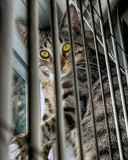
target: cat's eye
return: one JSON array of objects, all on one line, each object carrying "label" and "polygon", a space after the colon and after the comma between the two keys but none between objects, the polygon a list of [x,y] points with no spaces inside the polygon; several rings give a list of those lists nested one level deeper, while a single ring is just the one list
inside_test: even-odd
[{"label": "cat's eye", "polygon": [[44,50],[40,52],[41,57],[44,58],[49,58],[50,57],[50,53],[48,51]]},{"label": "cat's eye", "polygon": [[64,53],[67,52],[71,51],[70,50],[70,44],[68,43],[64,45],[63,45],[62,49]]}]

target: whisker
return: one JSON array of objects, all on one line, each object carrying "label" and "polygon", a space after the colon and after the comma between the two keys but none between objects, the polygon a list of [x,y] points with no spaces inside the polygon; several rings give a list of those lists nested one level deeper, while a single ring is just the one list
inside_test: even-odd
[{"label": "whisker", "polygon": [[81,66],[77,66],[77,69],[81,69],[86,71],[86,68]]},{"label": "whisker", "polygon": [[92,76],[93,75],[98,79],[100,78],[95,74],[96,72],[91,71]]}]

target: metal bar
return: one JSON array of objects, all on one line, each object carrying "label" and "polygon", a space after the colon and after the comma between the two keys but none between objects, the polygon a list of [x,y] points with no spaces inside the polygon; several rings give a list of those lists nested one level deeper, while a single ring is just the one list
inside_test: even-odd
[{"label": "metal bar", "polygon": [[68,5],[68,0],[66,0],[67,11],[68,15],[69,33],[70,39],[71,49],[72,55],[71,53],[72,65],[73,72],[74,86],[74,92],[76,103],[75,101],[76,105],[76,113],[77,117],[76,121],[78,136],[79,149],[80,153],[80,159],[83,160],[84,160],[83,146],[82,133],[82,128],[81,124],[82,120],[81,119],[80,100],[79,93],[78,82],[77,71],[75,63],[74,49],[73,44],[73,35],[71,23],[70,12],[69,3]]},{"label": "metal bar", "polygon": [[62,91],[61,84],[61,72],[60,61],[59,44],[58,28],[57,11],[56,0],[52,0],[51,3],[51,18],[52,28],[53,44],[54,58],[55,76],[55,85],[56,103],[56,136],[56,144],[57,148],[56,151],[57,157],[56,155],[57,160],[65,160],[65,142],[64,121],[64,117],[62,105],[62,96],[61,89]]},{"label": "metal bar", "polygon": [[[114,39],[118,46],[126,53],[126,52],[121,46],[115,38],[111,33],[107,27],[105,26],[104,26],[107,31],[108,31],[111,36],[113,36]],[[101,20],[101,17],[100,17],[98,12],[97,11],[94,6],[92,6],[94,11],[95,11],[97,15]],[[99,26],[96,27],[97,29],[98,27]],[[101,34],[100,31],[99,33]],[[99,30],[100,29],[98,29],[98,30]]]},{"label": "metal bar", "polygon": [[[89,24],[87,19],[83,16],[84,21],[87,25],[89,27],[90,31],[92,31],[93,34],[93,30],[90,24]],[[96,37],[100,45],[104,48],[104,46],[99,37],[96,35]],[[108,52],[109,55],[113,62],[115,63],[115,61],[112,55],[110,55],[112,54]],[[126,73],[124,71],[122,66],[121,65],[120,63],[120,65],[122,68],[119,69],[121,70],[124,75]],[[121,47],[119,43],[115,40],[118,45],[124,52],[125,54],[125,52]],[[78,13],[80,13],[79,9],[77,7]],[[108,29],[107,28],[107,30],[108,30]],[[101,33],[101,35],[102,35],[102,34]]]},{"label": "metal bar", "polygon": [[[89,16],[91,17],[91,15],[86,5],[84,0],[82,0],[83,3],[86,11]],[[85,14],[85,11],[84,12]]]},{"label": "metal bar", "polygon": [[117,46],[114,39],[115,39],[114,29],[113,26],[112,21],[112,17],[110,7],[109,0],[107,0],[107,7],[108,17],[109,21],[110,31],[113,36],[111,36],[112,40],[113,49],[115,58],[116,67],[118,79],[120,91],[122,104],[123,108],[125,123],[127,135],[128,137],[128,118],[126,106],[124,92],[122,80],[120,69],[119,65],[119,61],[117,49]]},{"label": "metal bar", "polygon": [[39,80],[38,57],[38,1],[36,0],[30,1],[32,0],[28,0],[27,8],[28,10],[28,106],[29,112],[28,110],[29,116],[29,129],[30,146],[30,150],[29,159],[32,160],[39,160],[40,158],[40,149],[41,145],[40,143],[41,139],[40,132],[40,111],[39,92]]},{"label": "metal bar", "polygon": [[93,9],[99,18],[101,19],[101,18],[98,12],[95,8],[96,7],[92,6],[93,8]]},{"label": "metal bar", "polygon": [[[82,0],[83,3],[85,7],[86,12],[88,13],[89,17],[91,17],[91,15],[88,9],[85,4],[84,0]],[[101,33],[96,22],[95,23],[95,19],[94,22],[96,26],[96,28],[99,34],[101,35]],[[99,17],[100,18],[99,14],[98,13],[95,8],[95,7],[92,6],[96,13]]]},{"label": "metal bar", "polygon": [[[91,26],[88,22],[84,16],[83,15],[83,19],[88,26],[89,28],[92,32],[93,34],[93,30]],[[97,35],[96,37],[97,39],[103,48],[103,45],[99,37]],[[80,12],[80,11],[79,10],[79,12]]]},{"label": "metal bar", "polygon": [[92,92],[92,86],[90,82],[91,82],[90,72],[89,65],[89,61],[87,53],[86,44],[86,38],[84,30],[84,21],[82,11],[82,0],[77,1],[79,2],[80,9],[80,13],[82,25],[82,31],[84,46],[85,57],[86,67],[87,79],[89,92],[89,96],[90,102],[92,113],[93,126],[94,130],[94,137],[95,141],[94,139],[95,143],[96,155],[97,160],[99,160],[99,156],[98,145],[96,131],[96,125],[94,111],[93,101]]},{"label": "metal bar", "polygon": [[12,68],[11,64],[12,60],[12,33],[13,15],[13,0],[12,1],[8,0],[1,0],[0,3],[0,158],[3,160],[7,160],[9,159],[8,154],[8,146],[10,138],[11,128],[12,124],[11,123],[11,100],[11,78]]},{"label": "metal bar", "polygon": [[105,33],[103,23],[103,18],[101,6],[100,0],[97,0],[98,3],[99,13],[102,19],[100,19],[101,33],[102,31],[103,36],[102,36],[104,47],[105,58],[107,70],[108,77],[110,89],[110,91],[112,102],[113,109],[115,122],[116,130],[118,144],[120,156],[121,160],[123,160],[124,159],[123,154],[123,152],[121,138],[119,126],[119,123],[117,113],[116,107],[115,96],[113,86],[112,78],[110,68],[108,53],[107,48],[107,43],[105,37]]},{"label": "metal bar", "polygon": [[104,92],[102,78],[101,69],[99,56],[98,45],[96,37],[96,30],[94,22],[94,18],[93,14],[94,14],[92,6],[92,2],[90,1],[89,0],[90,4],[89,2],[90,6],[90,10],[92,21],[92,27],[94,32],[93,36],[94,35],[95,50],[96,52],[97,62],[99,74],[99,77],[101,89],[102,99],[104,112],[106,125],[108,140],[109,152],[109,156],[111,160],[113,159],[112,156],[111,143],[110,138],[109,125],[107,115],[107,110],[105,101],[105,97]]},{"label": "metal bar", "polygon": [[119,32],[121,47],[123,48],[122,53],[123,59],[125,70],[126,76],[127,84],[128,86],[128,64],[125,53],[126,53],[124,44],[123,35],[122,31],[120,18],[118,8],[117,11],[117,23]]},{"label": "metal bar", "polygon": [[115,43],[119,46],[121,50],[123,50],[124,54],[125,52],[125,56],[127,56],[128,57],[126,54],[126,51],[124,50],[119,43],[115,38],[116,37],[113,37],[113,36],[109,30],[108,28],[105,28],[109,33],[114,39]]},{"label": "metal bar", "polygon": [[[29,126],[28,121],[29,123],[29,118],[28,113],[29,115],[28,111],[29,107],[28,109],[28,83],[26,79],[25,81],[25,86],[26,96],[26,100],[25,98],[26,102],[26,133],[30,132],[29,131]],[[26,158],[26,160],[30,159],[28,158],[29,156],[29,154]],[[26,78],[27,78],[27,77],[26,76]]]},{"label": "metal bar", "polygon": [[[93,34],[93,30],[91,26],[88,22],[84,16],[83,17],[84,21],[88,26],[89,28],[92,32]],[[104,48],[104,46],[99,37],[96,35],[96,37],[100,45]],[[108,53],[110,57],[113,61],[114,62],[115,62],[113,57],[112,57],[111,53],[108,52]],[[123,73],[125,72],[121,69],[121,70]],[[80,11],[79,10],[79,12],[80,12]]]}]

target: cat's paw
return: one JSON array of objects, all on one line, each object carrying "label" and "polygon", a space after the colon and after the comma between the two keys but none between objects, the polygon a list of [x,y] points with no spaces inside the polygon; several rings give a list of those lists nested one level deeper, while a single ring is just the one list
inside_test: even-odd
[{"label": "cat's paw", "polygon": [[28,138],[27,134],[22,134],[17,136],[11,141],[11,142],[9,146],[9,158],[11,159],[15,159],[22,160],[28,155],[29,147],[28,142]]}]

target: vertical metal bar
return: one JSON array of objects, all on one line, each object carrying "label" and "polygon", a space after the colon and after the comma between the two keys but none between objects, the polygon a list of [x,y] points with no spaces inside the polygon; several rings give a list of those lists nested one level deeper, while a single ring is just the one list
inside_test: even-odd
[{"label": "vertical metal bar", "polygon": [[[29,131],[29,114],[28,109],[29,111],[28,104],[28,80],[26,76],[25,84],[26,98],[26,133],[30,132]],[[29,154],[26,158],[26,160],[30,159],[29,158]],[[27,76],[28,76],[28,75],[27,74]]]},{"label": "vertical metal bar", "polygon": [[[83,16],[84,21],[87,25],[92,33],[93,33],[93,30],[90,24],[88,23],[88,20]],[[98,41],[103,48],[104,47],[99,37],[96,35],[96,37]],[[110,57],[111,57],[112,61],[114,62],[114,59],[113,56],[111,55],[111,53],[108,52]],[[124,70],[121,67],[120,70],[122,71],[122,73],[124,73],[125,74]],[[120,46],[121,49],[121,47],[118,42],[115,40],[118,45]],[[79,9],[77,8],[78,11],[78,14],[80,12]],[[99,14],[98,14],[98,17],[100,18]],[[93,6],[93,9],[96,11]],[[97,13],[97,12],[96,13]],[[101,34],[101,33],[100,33]]]},{"label": "vertical metal bar", "polygon": [[110,68],[108,53],[107,47],[107,43],[106,41],[104,28],[103,23],[103,18],[101,6],[100,0],[97,0],[98,4],[99,12],[101,18],[100,21],[101,31],[103,36],[102,37],[103,42],[104,46],[104,51],[106,64],[108,77],[110,89],[110,91],[112,102],[113,109],[115,122],[117,136],[118,146],[119,147],[120,159],[122,160],[124,159],[123,154],[123,152],[121,138],[119,126],[119,123],[117,114],[116,105],[114,92],[112,78]]},{"label": "vertical metal bar", "polygon": [[28,95],[29,121],[29,130],[30,146],[30,150],[29,159],[34,160],[39,160],[40,158],[40,140],[41,142],[40,133],[40,116],[39,89],[39,80],[38,57],[38,0],[28,0]]},{"label": "vertical metal bar", "polygon": [[56,133],[57,151],[56,149],[57,156],[57,160],[65,160],[65,143],[64,126],[64,117],[62,105],[62,98],[61,89],[62,91],[61,84],[61,72],[60,61],[59,44],[58,28],[57,11],[56,0],[52,0],[51,3],[51,16],[52,28],[53,44],[54,58],[55,76],[55,85],[56,103]]},{"label": "vertical metal bar", "polygon": [[118,8],[117,11],[117,22],[118,28],[120,39],[121,46],[123,50],[122,51],[123,60],[125,69],[126,76],[127,84],[128,86],[128,64],[126,56],[124,50],[125,52],[125,48],[124,43],[122,30],[120,18]]},{"label": "vertical metal bar", "polygon": [[106,125],[108,140],[109,152],[109,156],[111,160],[113,159],[112,156],[111,143],[110,138],[109,127],[107,115],[107,111],[106,107],[105,98],[102,79],[101,69],[99,56],[98,45],[96,37],[96,30],[94,22],[94,18],[93,14],[95,13],[93,13],[92,2],[90,1],[89,0],[90,4],[89,2],[91,16],[92,20],[92,25],[94,38],[95,48],[97,60],[98,69],[99,73],[99,77],[101,89],[102,99],[104,112]]},{"label": "vertical metal bar", "polygon": [[122,104],[123,108],[125,123],[127,135],[128,137],[128,118],[126,106],[124,93],[122,80],[121,75],[119,64],[119,60],[117,50],[117,46],[114,39],[115,39],[115,35],[113,26],[112,21],[112,17],[110,7],[109,0],[107,0],[107,7],[108,17],[109,21],[110,31],[113,36],[111,36],[112,40],[113,49],[115,58],[116,66],[117,73],[119,85],[121,97]]},{"label": "vertical metal bar", "polygon": [[92,112],[92,116],[94,131],[94,137],[95,141],[94,139],[95,143],[96,155],[97,160],[99,160],[99,156],[98,145],[96,131],[95,115],[94,112],[93,100],[92,93],[92,87],[90,74],[89,61],[87,53],[86,44],[86,38],[84,28],[84,21],[82,11],[82,0],[77,1],[79,2],[80,8],[80,13],[82,25],[82,31],[84,46],[85,57],[86,67],[87,78],[89,93],[90,104]]},{"label": "vertical metal bar", "polygon": [[7,0],[1,0],[0,3],[0,159],[4,160],[8,160],[8,147],[10,135],[11,117],[11,94],[11,78],[12,68],[11,64],[12,54],[12,46],[11,48],[12,40],[12,32],[13,16],[12,12],[13,6],[13,1]]},{"label": "vertical metal bar", "polygon": [[75,62],[74,52],[73,41],[73,36],[71,22],[70,13],[69,2],[70,1],[66,0],[67,11],[68,15],[69,32],[71,48],[72,55],[71,53],[72,65],[73,73],[74,87],[74,91],[76,103],[76,114],[77,118],[76,121],[78,136],[79,149],[80,153],[80,159],[83,160],[84,160],[83,147],[82,134],[82,130],[81,121],[82,123],[81,116],[80,103],[79,92],[78,83],[77,72]]}]

